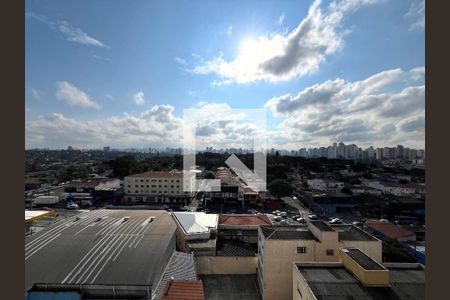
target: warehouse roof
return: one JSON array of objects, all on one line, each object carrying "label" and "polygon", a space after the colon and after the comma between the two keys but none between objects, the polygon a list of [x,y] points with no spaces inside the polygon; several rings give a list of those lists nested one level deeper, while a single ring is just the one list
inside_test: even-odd
[{"label": "warehouse roof", "polygon": [[106,284],[153,285],[163,271],[175,248],[175,224],[169,214],[165,211],[137,210],[113,210],[99,209],[64,219],[26,239],[25,252],[25,283],[27,291],[35,282],[66,284]]}]

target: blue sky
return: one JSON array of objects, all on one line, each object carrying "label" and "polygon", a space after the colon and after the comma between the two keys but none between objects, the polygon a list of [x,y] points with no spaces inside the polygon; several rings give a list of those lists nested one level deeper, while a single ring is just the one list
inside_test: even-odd
[{"label": "blue sky", "polygon": [[[115,147],[149,147],[180,146],[183,109],[194,107],[206,111],[220,108],[267,108],[268,126],[265,133],[271,146],[297,149],[302,147],[327,145],[335,141],[378,146],[402,144],[412,147],[424,147],[424,30],[423,1],[379,0],[307,1],[30,1],[26,2],[26,80],[25,85],[26,147],[65,148],[69,145],[84,148],[96,148],[108,145]],[[231,145],[230,136],[219,127],[210,137],[210,141],[220,140]],[[230,124],[229,130],[240,130]]]}]

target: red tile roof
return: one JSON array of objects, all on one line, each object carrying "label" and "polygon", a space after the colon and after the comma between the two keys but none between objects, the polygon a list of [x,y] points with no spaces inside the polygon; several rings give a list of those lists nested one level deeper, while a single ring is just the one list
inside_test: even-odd
[{"label": "red tile roof", "polygon": [[250,215],[242,214],[236,215],[232,214],[230,215],[222,214],[220,215],[219,216],[219,225],[255,225],[253,226],[262,225],[272,225],[272,223],[269,218],[265,215]]},{"label": "red tile roof", "polygon": [[167,285],[164,293],[161,298],[161,300],[204,300],[203,284],[201,280],[170,280]]},{"label": "red tile roof", "polygon": [[143,173],[130,175],[127,177],[152,177],[156,178],[160,177],[165,178],[165,177],[170,178],[183,178],[183,172],[178,171],[174,172],[168,171],[148,171]]},{"label": "red tile roof", "polygon": [[385,236],[392,239],[396,239],[410,236],[414,235],[414,233],[391,223],[386,223],[375,220],[369,220],[371,221],[366,221],[366,226],[370,227],[380,232]]}]

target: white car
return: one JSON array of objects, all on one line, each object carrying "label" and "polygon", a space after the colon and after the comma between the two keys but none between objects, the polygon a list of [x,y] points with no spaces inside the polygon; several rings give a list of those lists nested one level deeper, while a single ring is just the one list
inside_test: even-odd
[{"label": "white car", "polygon": [[317,216],[314,214],[310,214],[308,217],[310,218],[308,219],[315,220],[317,219]]},{"label": "white car", "polygon": [[384,220],[383,218],[379,220],[379,222],[384,223],[389,223],[389,220],[385,219]]},{"label": "white car", "polygon": [[67,209],[78,209],[79,207],[76,203],[72,202],[69,202],[66,206]]},{"label": "white car", "polygon": [[298,218],[295,220],[300,223],[306,223],[306,220],[302,217]]},{"label": "white car", "polygon": [[282,219],[282,217],[280,216],[275,216],[274,219],[276,221],[281,221]]},{"label": "white car", "polygon": [[299,199],[295,196],[292,196],[293,201],[294,200],[295,200]]},{"label": "white car", "polygon": [[334,218],[328,223],[333,224],[338,224],[343,222],[338,218]]}]

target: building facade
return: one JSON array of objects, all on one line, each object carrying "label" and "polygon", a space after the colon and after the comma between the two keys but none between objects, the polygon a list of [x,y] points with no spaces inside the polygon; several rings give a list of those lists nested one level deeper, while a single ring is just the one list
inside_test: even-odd
[{"label": "building facade", "polygon": [[335,225],[331,226],[321,221],[311,221],[306,225],[284,226],[277,225],[267,226],[261,226],[258,235],[258,265],[257,280],[260,292],[263,300],[275,300],[292,299],[292,263],[298,261],[309,262],[339,262],[340,258],[338,254],[339,249],[343,247],[357,247],[361,249],[376,261],[380,262],[382,258],[382,241],[376,238],[356,227],[351,225]]},{"label": "building facade", "polygon": [[167,204],[172,203],[186,203],[193,195],[192,187],[194,186],[195,175],[187,172],[175,171],[148,171],[148,172],[126,176],[124,179],[124,188],[125,194],[124,201],[128,203],[138,202]]}]

